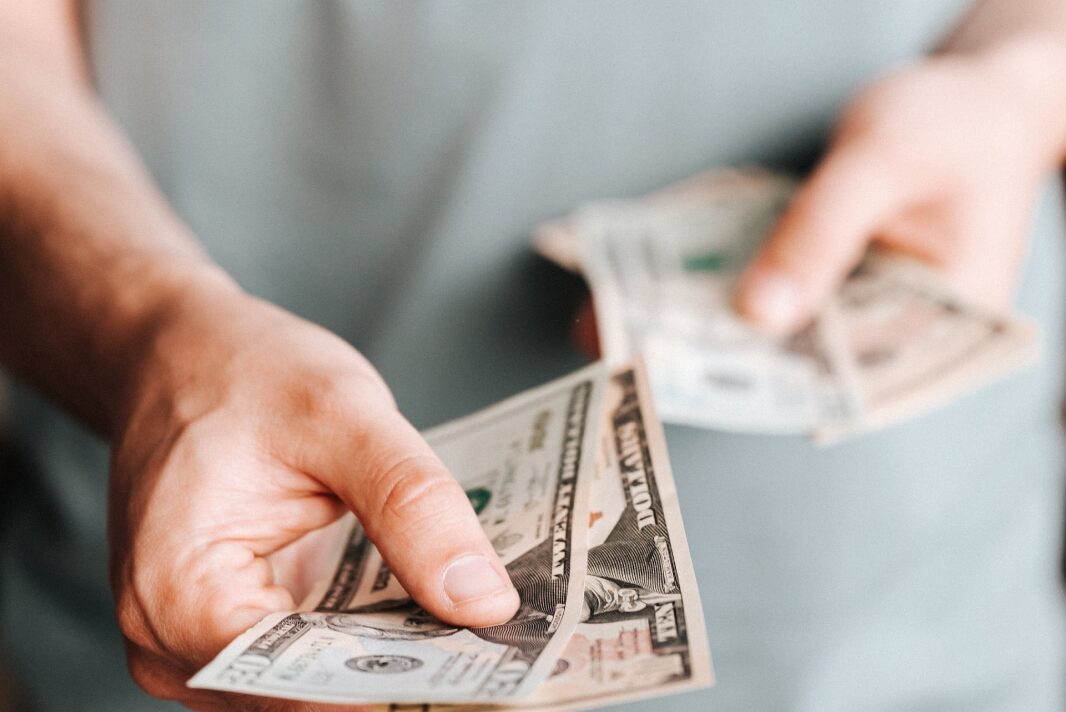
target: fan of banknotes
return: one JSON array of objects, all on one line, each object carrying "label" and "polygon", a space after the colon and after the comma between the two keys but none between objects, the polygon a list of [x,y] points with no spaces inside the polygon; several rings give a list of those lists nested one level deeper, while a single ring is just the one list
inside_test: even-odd
[{"label": "fan of banknotes", "polygon": [[739,319],[730,306],[738,276],[788,201],[797,184],[791,178],[758,169],[736,169],[706,173],[641,199],[590,204],[571,216],[543,224],[534,232],[535,249],[561,266],[585,274],[593,293],[602,352],[608,364],[617,364],[643,353],[659,412],[665,421],[721,430],[805,434],[825,443],[912,417],[957,398],[1035,360],[1039,353],[1037,328],[1023,320],[984,308],[955,294],[932,271],[916,261],[871,251],[807,328],[786,339],[772,339]]},{"label": "fan of banknotes", "polygon": [[237,638],[188,683],[193,687],[327,703],[379,703],[388,710],[460,709],[456,705],[484,710],[500,704],[539,710],[581,709],[706,686],[714,681],[701,606],[661,429],[640,365],[625,365],[609,373],[600,363],[424,434],[463,487],[519,592],[522,606],[511,621],[491,628],[457,629],[429,616],[409,598],[354,518],[341,521],[333,567],[321,572],[321,582],[297,611],[271,615]]},{"label": "fan of banknotes", "polygon": [[403,590],[354,517],[338,522],[334,563],[320,572],[320,583],[296,611],[270,615],[231,643],[188,683],[193,687],[326,703],[375,704],[392,711],[507,707],[542,710],[582,709],[712,685],[713,673],[700,602],[659,418],[700,427],[773,433],[803,433],[826,442],[901,420],[956,398],[1036,359],[1037,331],[1023,320],[988,310],[957,296],[920,263],[871,252],[807,328],[785,339],[771,339],[740,320],[730,308],[737,277],[789,199],[795,181],[751,168],[708,173],[639,200],[596,203],[537,228],[536,249],[563,267],[585,274],[592,288],[605,361],[424,434],[460,482],[519,591],[522,606],[511,621],[491,628],[459,629],[428,616]]}]

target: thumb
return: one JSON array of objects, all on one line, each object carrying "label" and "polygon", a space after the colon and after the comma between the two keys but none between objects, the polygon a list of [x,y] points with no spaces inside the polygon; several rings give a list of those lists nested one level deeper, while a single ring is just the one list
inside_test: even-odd
[{"label": "thumb", "polygon": [[861,257],[867,244],[877,230],[905,200],[902,182],[896,179],[876,150],[863,143],[848,141],[832,150],[808,181],[797,193],[770,236],[741,277],[736,298],[736,306],[741,315],[772,333],[783,334],[796,330],[810,320],[824,301]]},{"label": "thumb", "polygon": [[458,625],[476,627],[498,624],[510,619],[519,606],[519,597],[504,567],[487,538],[465,492],[415,428],[388,403],[362,409],[344,436],[320,447],[311,471],[354,511],[398,581],[427,612],[443,620]]}]

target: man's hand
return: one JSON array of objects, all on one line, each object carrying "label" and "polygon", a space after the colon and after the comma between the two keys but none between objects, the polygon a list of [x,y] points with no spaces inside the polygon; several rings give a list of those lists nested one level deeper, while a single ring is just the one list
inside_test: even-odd
[{"label": "man's hand", "polygon": [[1063,152],[1063,119],[1053,99],[1064,91],[1051,85],[1066,61],[1066,41],[1042,37],[998,47],[995,51],[939,56],[880,80],[862,93],[842,115],[830,152],[799,192],[742,279],[736,303],[741,313],[774,333],[790,332],[809,320],[872,242],[919,257],[939,269],[961,292],[989,305],[1002,307],[1009,301],[1026,243],[1030,215],[1041,184]]},{"label": "man's hand", "polygon": [[[293,608],[310,584],[305,573],[317,555],[329,549],[321,539],[340,533],[322,529],[349,510],[354,511],[402,584],[431,614],[460,625],[482,626],[506,621],[518,607],[518,596],[484,534],[463,491],[413,427],[398,413],[387,387],[367,361],[335,335],[224,285],[200,286],[167,316],[153,340],[146,366],[138,370],[116,439],[111,486],[112,575],[120,625],[127,640],[131,672],[148,693],[203,708],[262,708],[265,701],[184,688],[186,679],[238,634],[269,612]],[[277,703],[278,709],[311,709],[307,705]]]},{"label": "man's hand", "polygon": [[0,365],[44,390],[114,444],[109,515],[114,593],[133,675],[148,692],[202,708],[313,709],[320,707],[187,690],[185,680],[238,634],[269,612],[292,608],[308,589],[307,573],[333,532],[324,528],[348,510],[354,511],[402,584],[430,613],[455,624],[474,626],[503,622],[515,612],[519,600],[462,490],[397,408],[375,370],[347,344],[322,329],[242,293],[211,261],[166,204],[91,92],[81,58],[76,7],[70,0],[16,0],[0,4],[0,290]]}]

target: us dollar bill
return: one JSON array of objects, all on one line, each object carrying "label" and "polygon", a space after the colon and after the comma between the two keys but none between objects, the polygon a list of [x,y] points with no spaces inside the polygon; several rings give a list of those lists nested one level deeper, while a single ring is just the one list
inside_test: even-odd
[{"label": "us dollar bill", "polygon": [[582,268],[592,287],[602,352],[609,365],[624,363],[640,353],[646,361],[659,409],[665,420],[700,427],[748,432],[808,433],[821,424],[851,421],[861,414],[841,351],[833,342],[839,335],[820,318],[789,339],[777,340],[746,323],[732,308],[733,295],[741,272],[786,203],[792,189],[791,182],[766,180],[732,191],[684,192],[648,202],[604,203],[587,207],[575,222],[581,241]]},{"label": "us dollar bill", "polygon": [[[614,371],[606,391],[604,428],[588,523],[589,561],[580,622],[555,664],[553,672],[530,701],[521,703],[519,709],[557,712],[614,704],[701,688],[713,684],[714,677],[702,609],[662,430],[642,367],[638,364]],[[392,705],[389,712],[461,712],[504,708]]]},{"label": "us dollar bill", "polygon": [[[707,171],[669,185],[639,199],[640,204],[667,204],[675,200],[689,198],[726,204],[734,203],[738,200],[763,200],[771,194],[789,195],[796,184],[792,178],[753,166],[735,168],[723,168]],[[583,271],[580,226],[580,211],[575,214],[545,221],[534,227],[531,237],[535,251],[566,270],[579,273]]]},{"label": "us dollar bill", "polygon": [[615,372],[610,379],[605,406],[606,420],[589,521],[589,559],[581,621],[558,661],[554,673],[535,694],[532,707],[545,710],[579,709],[692,690],[713,684],[714,676],[698,589],[662,430],[642,368],[630,366]]},{"label": "us dollar bill", "polygon": [[357,522],[352,520],[336,565],[301,610],[269,616],[235,640],[189,682],[190,686],[264,696],[333,703],[415,702],[510,702],[530,696],[549,676],[583,614],[588,539],[589,497],[596,469],[598,435],[606,371],[598,364],[424,434],[427,440],[465,489],[489,538],[505,564],[522,600],[519,612],[506,624],[480,629],[457,628],[430,617],[410,599]]},{"label": "us dollar bill", "polygon": [[815,440],[829,442],[860,432],[885,426],[933,408],[1033,362],[1040,356],[1039,329],[1022,318],[1007,316],[959,297],[935,272],[913,260],[873,250],[844,283],[832,301],[834,328],[838,331],[857,392],[856,398],[862,405],[859,419],[824,424],[814,431]]},{"label": "us dollar bill", "polygon": [[602,351],[608,363],[619,364],[643,353],[663,420],[700,427],[748,432],[808,434],[818,442],[830,442],[912,417],[953,400],[1037,359],[1040,334],[1022,319],[999,313],[959,297],[931,270],[912,260],[872,251],[804,330],[783,340],[769,337],[736,316],[732,304],[739,276],[789,200],[797,182],[768,172],[751,169],[708,173],[642,199],[595,203],[564,220],[551,221],[535,232],[535,245],[543,254],[585,274],[592,288]]}]

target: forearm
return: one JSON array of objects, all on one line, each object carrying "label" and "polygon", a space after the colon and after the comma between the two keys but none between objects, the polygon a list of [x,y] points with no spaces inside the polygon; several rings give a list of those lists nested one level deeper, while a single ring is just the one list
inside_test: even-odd
[{"label": "forearm", "polygon": [[1016,101],[1033,116],[1033,125],[1018,128],[1035,132],[1046,147],[1050,164],[1061,163],[1066,154],[1066,4],[1060,0],[981,0],[945,40],[941,48],[946,53],[977,55],[989,63],[996,76],[1009,86],[1005,101]]},{"label": "forearm", "polygon": [[48,31],[62,16],[37,13],[30,1],[20,9],[9,5],[0,11],[0,335],[0,363],[14,373],[32,381],[99,430],[110,431],[150,343],[154,325],[165,321],[184,293],[198,283],[231,290],[229,280],[210,263],[187,230],[169,210],[133,154],[100,109],[77,61],[76,39],[71,26],[52,27],[61,40]]}]

